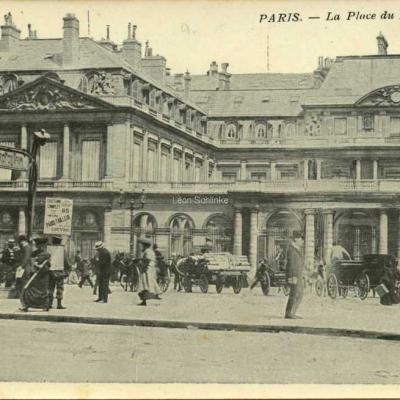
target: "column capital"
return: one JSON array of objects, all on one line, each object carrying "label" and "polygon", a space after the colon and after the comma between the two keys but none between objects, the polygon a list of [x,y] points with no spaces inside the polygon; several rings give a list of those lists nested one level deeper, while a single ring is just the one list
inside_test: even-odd
[{"label": "column capital", "polygon": [[255,205],[250,208],[250,212],[254,214],[254,213],[256,214],[260,211],[260,207],[257,203],[257,205]]},{"label": "column capital", "polygon": [[234,206],[234,210],[235,214],[243,212],[242,211],[242,207],[240,206]]},{"label": "column capital", "polygon": [[383,209],[379,209],[379,214],[382,215],[387,215],[387,214],[389,210],[388,208],[381,208]]},{"label": "column capital", "polygon": [[315,209],[305,209],[304,212],[305,215],[315,215],[316,211]]},{"label": "column capital", "polygon": [[323,211],[322,209],[322,214],[325,215],[333,215],[335,211],[330,209],[324,209]]}]

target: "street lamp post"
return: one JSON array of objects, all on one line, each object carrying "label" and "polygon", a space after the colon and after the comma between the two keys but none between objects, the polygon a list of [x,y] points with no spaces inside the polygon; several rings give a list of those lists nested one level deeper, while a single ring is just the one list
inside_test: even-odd
[{"label": "street lamp post", "polygon": [[[133,259],[134,255],[134,214],[135,210],[138,210],[144,208],[145,202],[145,194],[143,189],[140,195],[136,193],[136,198],[131,198],[129,202],[129,206],[126,208],[130,210],[130,242],[129,246],[130,250],[130,255]],[[121,208],[122,208],[126,201],[126,195],[121,188],[120,195],[118,202]]]},{"label": "street lamp post", "polygon": [[33,133],[33,138],[29,154],[30,154],[30,165],[28,171],[28,205],[27,210],[28,214],[27,223],[27,228],[28,240],[32,239],[33,228],[34,222],[35,206],[36,196],[36,191],[38,176],[38,169],[36,160],[39,147],[44,145],[50,138],[50,134],[43,129]]}]

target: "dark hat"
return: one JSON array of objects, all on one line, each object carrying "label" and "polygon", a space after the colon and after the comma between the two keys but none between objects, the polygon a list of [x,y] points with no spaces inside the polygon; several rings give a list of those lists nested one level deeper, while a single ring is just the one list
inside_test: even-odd
[{"label": "dark hat", "polygon": [[32,240],[34,241],[36,245],[46,244],[47,242],[47,238],[45,237],[37,237]]},{"label": "dark hat", "polygon": [[18,238],[18,242],[24,241],[28,241],[28,239],[26,235],[19,235]]},{"label": "dark hat", "polygon": [[206,239],[206,242],[212,242],[212,240],[210,238],[206,237],[205,241]]},{"label": "dark hat", "polygon": [[142,243],[140,244],[151,246],[151,241],[149,239],[145,238],[141,238],[137,241],[139,241],[139,243]]},{"label": "dark hat", "polygon": [[52,243],[55,244],[61,244],[62,240],[62,237],[60,236],[53,236],[52,239]]}]

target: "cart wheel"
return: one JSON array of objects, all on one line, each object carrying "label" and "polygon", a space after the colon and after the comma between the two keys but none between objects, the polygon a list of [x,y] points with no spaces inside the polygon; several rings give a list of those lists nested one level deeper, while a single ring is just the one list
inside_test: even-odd
[{"label": "cart wheel", "polygon": [[284,286],[283,287],[283,293],[286,297],[287,296],[290,294],[290,286],[286,285]]},{"label": "cart wheel", "polygon": [[347,287],[342,287],[340,290],[340,295],[344,298],[346,298],[348,296],[349,288]]},{"label": "cart wheel", "polygon": [[207,293],[208,291],[208,285],[209,285],[207,276],[205,274],[201,274],[199,281],[199,285],[202,292],[203,293]]},{"label": "cart wheel", "polygon": [[264,295],[267,296],[269,294],[270,288],[270,278],[268,273],[266,273],[265,276],[265,280],[261,282],[261,288]]},{"label": "cart wheel", "polygon": [[242,281],[241,276],[238,276],[234,281],[232,286],[235,294],[239,294],[242,288]]},{"label": "cart wheel", "polygon": [[333,274],[331,274],[328,279],[327,283],[327,287],[328,295],[333,299],[335,299],[337,297],[338,293],[338,282],[336,276]]},{"label": "cart wheel", "polygon": [[358,296],[361,300],[365,300],[368,296],[368,295],[370,288],[370,281],[368,276],[366,273],[362,273],[359,277],[356,282],[356,285],[358,290],[357,292]]},{"label": "cart wheel", "polygon": [[188,276],[184,276],[182,282],[182,284],[184,288],[185,292],[190,293],[188,292],[192,292],[192,282],[190,277]]},{"label": "cart wheel", "polygon": [[161,290],[164,294],[168,289],[170,280],[168,277],[164,277],[160,278],[158,283]]},{"label": "cart wheel", "polygon": [[322,297],[323,294],[324,284],[322,280],[323,279],[317,279],[317,281],[315,283],[315,291],[317,295],[317,296]]},{"label": "cart wheel", "polygon": [[222,280],[219,278],[218,278],[215,285],[216,291],[218,294],[222,292],[224,284],[223,286],[223,284]]}]

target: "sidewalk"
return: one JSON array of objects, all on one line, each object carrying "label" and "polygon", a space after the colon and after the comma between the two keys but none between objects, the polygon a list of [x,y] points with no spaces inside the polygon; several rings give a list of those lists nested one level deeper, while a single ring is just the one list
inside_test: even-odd
[{"label": "sidewalk", "polygon": [[216,294],[214,287],[210,287],[210,293],[202,294],[196,287],[193,293],[176,292],[171,290],[164,294],[162,301],[149,301],[147,307],[137,307],[138,299],[136,293],[125,292],[118,286],[111,286],[112,293],[107,304],[93,303],[94,297],[89,287],[80,288],[66,284],[64,304],[68,309],[45,312],[36,309],[24,314],[18,310],[20,305],[18,300],[0,299],[0,319],[18,319],[101,324],[156,326],[162,327],[267,332],[287,331],[287,332],[400,340],[400,326],[399,321],[400,305],[386,307],[379,304],[379,298],[370,297],[364,301],[354,298],[352,292],[347,299],[338,298],[334,300],[327,297],[321,298],[312,293],[305,296],[299,310],[302,319],[288,320],[283,318],[287,297],[273,289],[269,296],[263,296],[259,287],[251,291],[245,289],[238,295],[233,294],[232,289],[224,289],[221,294]]}]

